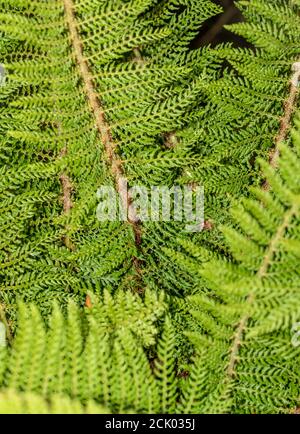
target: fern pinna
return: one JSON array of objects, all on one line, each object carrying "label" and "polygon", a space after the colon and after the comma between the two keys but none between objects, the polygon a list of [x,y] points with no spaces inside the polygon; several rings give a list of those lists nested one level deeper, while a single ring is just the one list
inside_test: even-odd
[{"label": "fern pinna", "polygon": [[[291,329],[298,322],[299,190],[299,132],[294,132],[294,146],[290,132],[297,103],[300,72],[298,38],[300,29],[299,0],[258,0],[236,2],[246,21],[228,27],[248,41],[249,48],[237,48],[228,43],[191,50],[189,45],[205,21],[222,11],[210,0],[1,0],[0,47],[1,65],[0,136],[0,412],[130,412],[237,413],[290,412],[299,403],[298,347],[292,343]],[[124,181],[129,185],[205,187],[205,220],[200,232],[186,233],[184,222],[140,222],[124,189]],[[102,185],[113,186],[127,207],[128,221],[97,221],[97,189]]]}]

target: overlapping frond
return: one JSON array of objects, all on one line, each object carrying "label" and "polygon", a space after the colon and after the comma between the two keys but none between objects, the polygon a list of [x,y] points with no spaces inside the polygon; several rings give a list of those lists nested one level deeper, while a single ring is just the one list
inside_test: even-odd
[{"label": "overlapping frond", "polygon": [[[189,108],[199,96],[199,80],[189,79],[190,69],[188,62],[182,61],[187,44],[181,32],[176,33],[178,21],[189,26],[189,13],[199,14],[199,2],[178,2],[166,4],[165,15],[162,20],[150,19],[163,13],[156,1],[147,0],[83,2],[55,0],[51,2],[21,1],[1,2],[2,6],[0,31],[3,38],[1,57],[7,76],[6,84],[1,87],[1,186],[1,296],[6,310],[14,317],[15,294],[28,301],[35,300],[48,313],[54,298],[64,304],[70,297],[80,301],[87,289],[122,287],[142,291],[146,285],[140,281],[140,270],[136,270],[137,257],[141,256],[131,226],[122,222],[98,222],[96,216],[97,201],[96,192],[101,185],[118,185],[121,174],[128,180],[129,186],[138,181],[170,184],[173,179],[168,150],[163,144],[163,135],[187,122]],[[161,48],[160,42],[169,38],[172,33],[172,42],[180,42],[181,49],[168,45],[169,55],[158,59]],[[217,9],[204,1],[202,20]],[[153,157],[162,164],[160,170],[146,169]],[[176,51],[178,60],[171,64],[168,60]],[[139,159],[146,159],[146,165],[140,164]],[[184,9],[178,14],[180,4]]]},{"label": "overlapping frond", "polygon": [[261,167],[270,187],[269,191],[257,187],[252,189],[252,195],[234,208],[232,214],[233,218],[236,223],[235,227],[224,227],[223,232],[231,254],[231,260],[216,257],[212,259],[195,246],[194,252],[198,259],[192,260],[179,255],[176,259],[180,265],[192,270],[198,260],[202,261],[201,269],[198,264],[198,272],[206,284],[198,292],[188,298],[188,309],[192,311],[194,322],[203,329],[189,333],[191,340],[200,348],[206,349],[199,375],[203,380],[198,389],[203,390],[203,398],[200,407],[203,412],[219,412],[264,413],[283,412],[297,404],[299,397],[299,348],[293,344],[293,328],[299,319],[299,297],[300,277],[298,264],[299,254],[300,179],[298,170],[300,162],[300,148],[299,121],[297,121],[298,130],[293,132],[294,148],[290,149],[286,144],[281,144],[279,148],[281,153],[278,173],[265,161],[261,159]]},{"label": "overlapping frond", "polygon": [[[205,109],[201,111],[202,103],[198,115],[198,119],[193,119],[192,126],[187,129],[183,141],[188,147],[189,158],[195,157],[188,168],[183,170],[180,180],[186,183],[192,182],[204,185],[206,194],[206,219],[212,221],[215,226],[229,222],[228,210],[234,200],[247,193],[249,186],[260,183],[259,167],[256,163],[257,157],[267,158],[278,142],[285,139],[290,125],[286,116],[295,105],[290,103],[290,95],[292,83],[296,86],[299,78],[299,57],[298,37],[300,29],[299,12],[299,4],[295,2],[258,0],[253,2],[242,1],[236,2],[245,17],[245,22],[238,23],[225,27],[246,39],[250,48],[235,48],[228,44],[220,44],[214,51],[214,61],[222,62],[222,70],[217,72],[217,80],[208,77],[203,83],[202,96],[207,103]],[[224,245],[219,236],[205,230],[199,238],[214,250],[222,251]],[[190,136],[194,136],[194,142],[190,141]],[[297,78],[294,68],[298,69]]]},{"label": "overlapping frond", "polygon": [[50,400],[36,394],[32,393],[17,392],[12,390],[6,390],[0,393],[0,414],[109,414],[109,411],[103,406],[96,404],[92,401],[88,402],[86,405],[82,405],[79,401],[73,400],[66,396],[53,396]]},{"label": "overlapping frond", "polygon": [[[286,412],[299,403],[299,347],[293,336],[299,320],[300,182],[300,124],[297,120],[292,143],[290,132],[298,97],[300,77],[299,29],[300,0],[237,1],[246,21],[228,27],[248,41],[248,48],[235,48],[230,44],[190,50],[189,44],[205,21],[221,11],[210,0],[0,0],[0,353],[0,412],[44,412],[257,413]],[[196,233],[187,233],[185,221],[138,221],[134,213],[125,220],[97,221],[97,188],[112,185],[131,211],[132,200],[123,187],[132,185],[205,187],[205,221]]]},{"label": "overlapping frond", "polygon": [[[183,398],[182,391],[177,384],[174,332],[169,316],[164,314],[164,305],[153,294],[147,293],[144,305],[138,295],[121,293],[113,298],[106,292],[103,302],[98,300],[91,293],[92,307],[84,310],[76,306],[74,302],[69,302],[67,315],[63,315],[56,304],[46,325],[35,305],[20,305],[19,310],[18,330],[11,346],[0,347],[0,412],[50,413],[55,412],[80,412],[95,413],[99,412],[136,413],[171,413],[180,411],[180,403]],[[164,320],[162,334],[157,341],[158,322],[159,318]],[[150,346],[155,356],[155,360],[150,362],[147,355],[147,350]],[[194,396],[188,399],[193,407]],[[190,387],[190,382],[184,388]]]}]

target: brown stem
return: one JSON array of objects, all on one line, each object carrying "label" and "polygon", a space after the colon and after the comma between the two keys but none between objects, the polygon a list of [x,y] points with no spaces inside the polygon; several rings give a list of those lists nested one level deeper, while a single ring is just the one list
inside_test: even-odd
[{"label": "brown stem", "polygon": [[[73,187],[70,179],[68,175],[64,173],[63,172],[60,176],[60,180],[62,188],[62,193],[63,193],[62,197],[63,203],[63,210],[65,215],[68,215],[73,207],[72,196]],[[64,243],[67,248],[71,251],[75,251],[75,246],[72,242],[69,236],[69,235],[66,234],[63,238]],[[60,154],[61,158],[67,154],[67,149],[65,148],[64,147]],[[69,229],[68,226],[65,228],[67,233]]]},{"label": "brown stem", "polygon": [[[284,113],[280,121],[280,127],[278,133],[275,138],[275,145],[270,157],[269,162],[271,166],[276,169],[278,164],[279,154],[279,145],[286,139],[291,127],[291,123],[293,114],[295,110],[297,102],[299,90],[300,72],[300,62],[295,62],[292,66],[293,73],[290,80],[290,87],[289,94],[284,104]],[[264,190],[268,191],[270,188],[268,181],[265,181],[263,188]]]},{"label": "brown stem", "polygon": [[61,185],[62,183],[63,195],[63,205],[64,213],[67,214],[69,213],[73,206],[73,205],[71,197],[72,190],[73,188],[70,179],[66,174],[62,174],[60,177]]},{"label": "brown stem", "polygon": [[[296,62],[292,66],[293,73],[290,82],[290,89],[288,97],[285,102],[284,107],[284,113],[280,122],[280,128],[275,140],[275,146],[269,161],[270,165],[275,169],[277,168],[279,156],[279,145],[286,139],[291,126],[292,117],[296,107],[298,92],[298,87],[300,79],[300,62]],[[281,225],[278,228],[268,247],[262,263],[257,273],[257,278],[262,278],[266,275],[268,268],[272,261],[277,246],[284,234],[291,220],[298,210],[298,205],[296,204],[286,213]],[[239,321],[230,354],[229,364],[227,369],[227,373],[230,378],[234,377],[236,364],[238,359],[239,350],[245,329],[250,318],[249,314],[247,314]],[[255,296],[252,292],[247,299],[247,304],[250,305],[254,303]],[[269,190],[271,185],[266,181],[263,186],[263,190]]]},{"label": "brown stem", "polygon": [[[69,31],[72,46],[77,64],[84,86],[85,91],[89,104],[94,116],[96,127],[104,147],[105,151],[115,182],[116,187],[124,207],[127,212],[127,220],[132,226],[134,232],[136,245],[139,247],[141,243],[141,231],[138,218],[127,188],[127,182],[122,165],[117,153],[117,146],[114,142],[109,124],[106,120],[104,111],[93,81],[93,76],[89,67],[88,62],[83,53],[83,44],[79,33],[74,8],[73,0],[63,0],[66,20]],[[134,261],[138,274],[140,274],[139,261]]]},{"label": "brown stem", "polygon": [[[258,278],[262,278],[266,275],[268,268],[272,262],[273,257],[276,250],[277,246],[280,242],[293,217],[297,212],[299,207],[297,203],[286,213],[283,220],[281,224],[278,228],[267,249],[263,260],[261,265],[256,275]],[[227,370],[228,376],[232,378],[235,374],[235,369],[236,363],[238,359],[239,347],[240,347],[244,331],[250,318],[249,314],[246,314],[239,322],[233,343],[230,354],[230,358],[229,363]],[[255,298],[254,294],[252,292],[248,297],[246,302],[248,306],[254,302]]]}]

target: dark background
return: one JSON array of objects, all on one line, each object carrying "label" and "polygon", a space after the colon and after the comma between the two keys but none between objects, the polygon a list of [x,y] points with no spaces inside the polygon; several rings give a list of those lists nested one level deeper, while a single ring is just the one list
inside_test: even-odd
[{"label": "dark background", "polygon": [[224,11],[223,13],[209,20],[203,25],[198,37],[193,41],[191,48],[197,48],[208,44],[215,45],[221,42],[232,42],[236,46],[243,46],[247,45],[243,38],[233,34],[227,30],[222,27],[226,24],[242,21],[243,19],[241,14],[234,4],[234,0],[212,0],[217,4],[222,6]]}]

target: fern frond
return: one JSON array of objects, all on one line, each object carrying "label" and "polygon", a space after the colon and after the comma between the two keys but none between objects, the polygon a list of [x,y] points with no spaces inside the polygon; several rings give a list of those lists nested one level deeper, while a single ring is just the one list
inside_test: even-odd
[{"label": "fern frond", "polygon": [[85,405],[83,405],[78,401],[72,400],[67,396],[53,396],[50,400],[36,394],[28,392],[26,393],[19,392],[12,390],[6,390],[0,393],[0,414],[109,414],[109,411],[105,407],[90,401]]},{"label": "fern frond", "polygon": [[[114,328],[102,327],[100,312],[110,314],[111,307],[107,301],[104,307],[93,298],[94,306],[83,311],[72,302],[68,305],[68,311],[65,316],[55,305],[48,324],[44,322],[36,307],[20,304],[18,330],[11,347],[0,348],[0,412],[46,413],[57,412],[65,413],[72,412],[161,413],[171,413],[180,411],[181,391],[176,373],[175,336],[169,316],[165,318],[162,337],[142,342],[140,338],[141,332],[135,333],[140,321],[132,316],[131,322],[125,323],[117,315],[123,313],[122,299],[118,298],[110,301],[117,313]],[[149,361],[146,350],[150,343],[156,355],[154,365]],[[133,313],[136,309],[135,302],[140,303],[138,296],[131,295]],[[152,329],[156,326],[157,312],[148,319],[152,322]],[[190,410],[194,409],[195,392],[189,399]],[[148,321],[144,311],[139,314]]]},{"label": "fern frond", "polygon": [[[195,333],[189,335],[199,349],[203,346],[203,341],[208,339],[206,359],[206,379],[199,389],[207,391],[199,405],[200,411],[230,411],[246,413],[267,413],[286,412],[298,402],[299,396],[298,368],[299,364],[299,349],[292,344],[291,328],[299,319],[299,272],[297,263],[298,259],[295,249],[299,242],[300,192],[300,179],[296,170],[300,163],[300,139],[299,130],[293,132],[294,147],[292,151],[287,144],[280,144],[279,172],[262,160],[261,165],[270,187],[270,191],[262,190],[258,188],[252,189],[252,198],[246,199],[233,210],[233,218],[236,222],[236,227],[232,228],[224,227],[223,231],[232,256],[230,270],[228,261],[217,258],[203,263],[200,272],[208,287],[205,293],[201,290],[189,298],[189,302],[194,308],[191,312],[196,323],[200,325],[203,331],[199,334]],[[220,385],[218,390],[214,390],[213,383]]]}]

